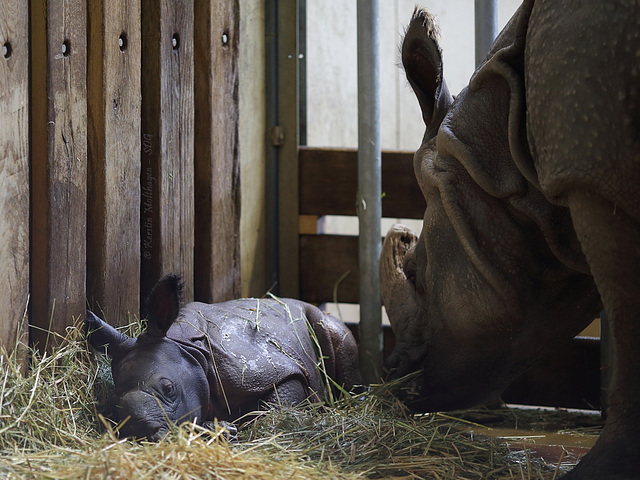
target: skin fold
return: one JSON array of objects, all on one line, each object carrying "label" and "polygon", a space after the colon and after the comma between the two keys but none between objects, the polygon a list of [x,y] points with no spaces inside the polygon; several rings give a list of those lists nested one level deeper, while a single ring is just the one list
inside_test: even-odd
[{"label": "skin fold", "polygon": [[442,57],[435,20],[424,10],[416,10],[403,40],[402,59],[408,80],[420,104],[426,129],[423,141],[414,158],[414,172],[427,204],[422,231],[419,235],[398,224],[388,232],[383,246],[380,271],[383,298],[398,344],[387,363],[396,377],[422,369],[416,395],[406,400],[414,410],[433,411],[466,407],[495,399],[512,380],[549,352],[562,347],[605,308],[610,316],[617,358],[606,427],[596,446],[566,478],[640,478],[639,443],[633,431],[639,420],[640,314],[638,298],[640,279],[640,160],[639,69],[640,5],[629,1],[613,8],[606,2],[526,0],[495,41],[484,62],[457,98],[451,97],[442,74]]}]

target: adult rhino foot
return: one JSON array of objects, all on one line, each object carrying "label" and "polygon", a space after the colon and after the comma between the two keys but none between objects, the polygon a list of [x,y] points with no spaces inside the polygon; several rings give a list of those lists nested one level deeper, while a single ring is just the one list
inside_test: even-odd
[{"label": "adult rhino foot", "polygon": [[563,476],[561,480],[640,480],[640,459],[638,455],[640,449],[637,441],[630,442],[619,438],[607,441],[607,434],[603,432],[603,436],[590,451],[578,464],[574,469]]}]

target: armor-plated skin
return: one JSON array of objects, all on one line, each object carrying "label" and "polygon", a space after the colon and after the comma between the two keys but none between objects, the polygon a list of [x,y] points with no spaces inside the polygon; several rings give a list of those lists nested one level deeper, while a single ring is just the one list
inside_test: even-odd
[{"label": "armor-plated skin", "polygon": [[[296,405],[308,399],[313,402],[323,401],[328,382],[321,370],[337,383],[349,389],[360,382],[355,341],[349,330],[337,319],[306,303],[289,299],[242,299],[216,304],[193,302],[179,308],[180,281],[178,277],[170,275],[160,280],[151,292],[148,304],[149,321],[147,330],[136,339],[124,336],[92,313],[87,311],[86,324],[90,342],[96,349],[107,345],[112,362],[118,420],[125,420],[121,432],[125,436],[158,440],[166,433],[169,422],[177,424],[194,420],[201,424],[211,420],[231,421],[268,405]],[[324,358],[320,366],[320,350]]]},{"label": "armor-plated skin", "polygon": [[427,131],[414,158],[414,170],[427,204],[420,237],[402,225],[393,226],[385,240],[381,260],[382,295],[398,345],[387,363],[399,375],[423,369],[418,397],[411,400],[411,407],[424,411],[456,409],[493,399],[532,363],[570,340],[605,308],[609,316],[617,356],[605,429],[593,449],[566,478],[577,479],[640,478],[640,438],[636,433],[640,419],[640,116],[640,1],[526,0],[506,26],[466,87],[454,100],[442,76],[442,57],[433,20],[426,11],[416,11],[403,41],[402,58],[407,77],[420,103]]}]

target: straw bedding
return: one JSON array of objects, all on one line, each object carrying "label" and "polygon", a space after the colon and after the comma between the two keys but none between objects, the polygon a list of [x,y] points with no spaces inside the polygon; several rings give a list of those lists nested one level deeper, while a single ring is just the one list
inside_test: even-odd
[{"label": "straw bedding", "polygon": [[19,479],[35,478],[68,479],[84,478],[141,479],[206,479],[210,478],[231,479],[243,478],[280,479],[424,478],[429,479],[552,479],[558,474],[555,470],[529,461],[517,463],[509,460],[506,450],[491,441],[471,441],[464,432],[468,422],[443,414],[412,416],[396,398],[393,392],[404,386],[402,382],[375,386],[362,395],[330,398],[326,404],[261,412],[242,423],[236,438],[228,439],[224,429],[208,430],[193,424],[177,427],[160,443],[133,442],[116,437],[117,427],[100,415],[111,389],[110,368],[105,358],[90,353],[80,327],[73,327],[50,354],[31,353],[30,373],[23,375],[23,364],[19,355],[0,351],[0,478]]}]

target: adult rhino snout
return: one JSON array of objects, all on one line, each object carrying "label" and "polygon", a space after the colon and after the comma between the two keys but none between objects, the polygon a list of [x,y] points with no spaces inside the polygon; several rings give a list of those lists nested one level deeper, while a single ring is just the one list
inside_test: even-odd
[{"label": "adult rhino snout", "polygon": [[416,284],[417,265],[415,261],[415,247],[418,241],[418,237],[414,231],[404,225],[396,224],[391,227],[386,236],[382,248],[380,264],[380,277],[382,298],[393,329],[396,336],[400,336],[406,323],[406,318],[415,316],[419,309],[419,305],[417,301],[415,284]]},{"label": "adult rhino snout", "polygon": [[120,398],[117,405],[118,418],[121,423],[121,427],[119,431],[120,436],[140,439],[144,439],[155,442],[163,438],[168,429],[166,416],[155,396],[141,390],[137,390],[126,393]]}]

